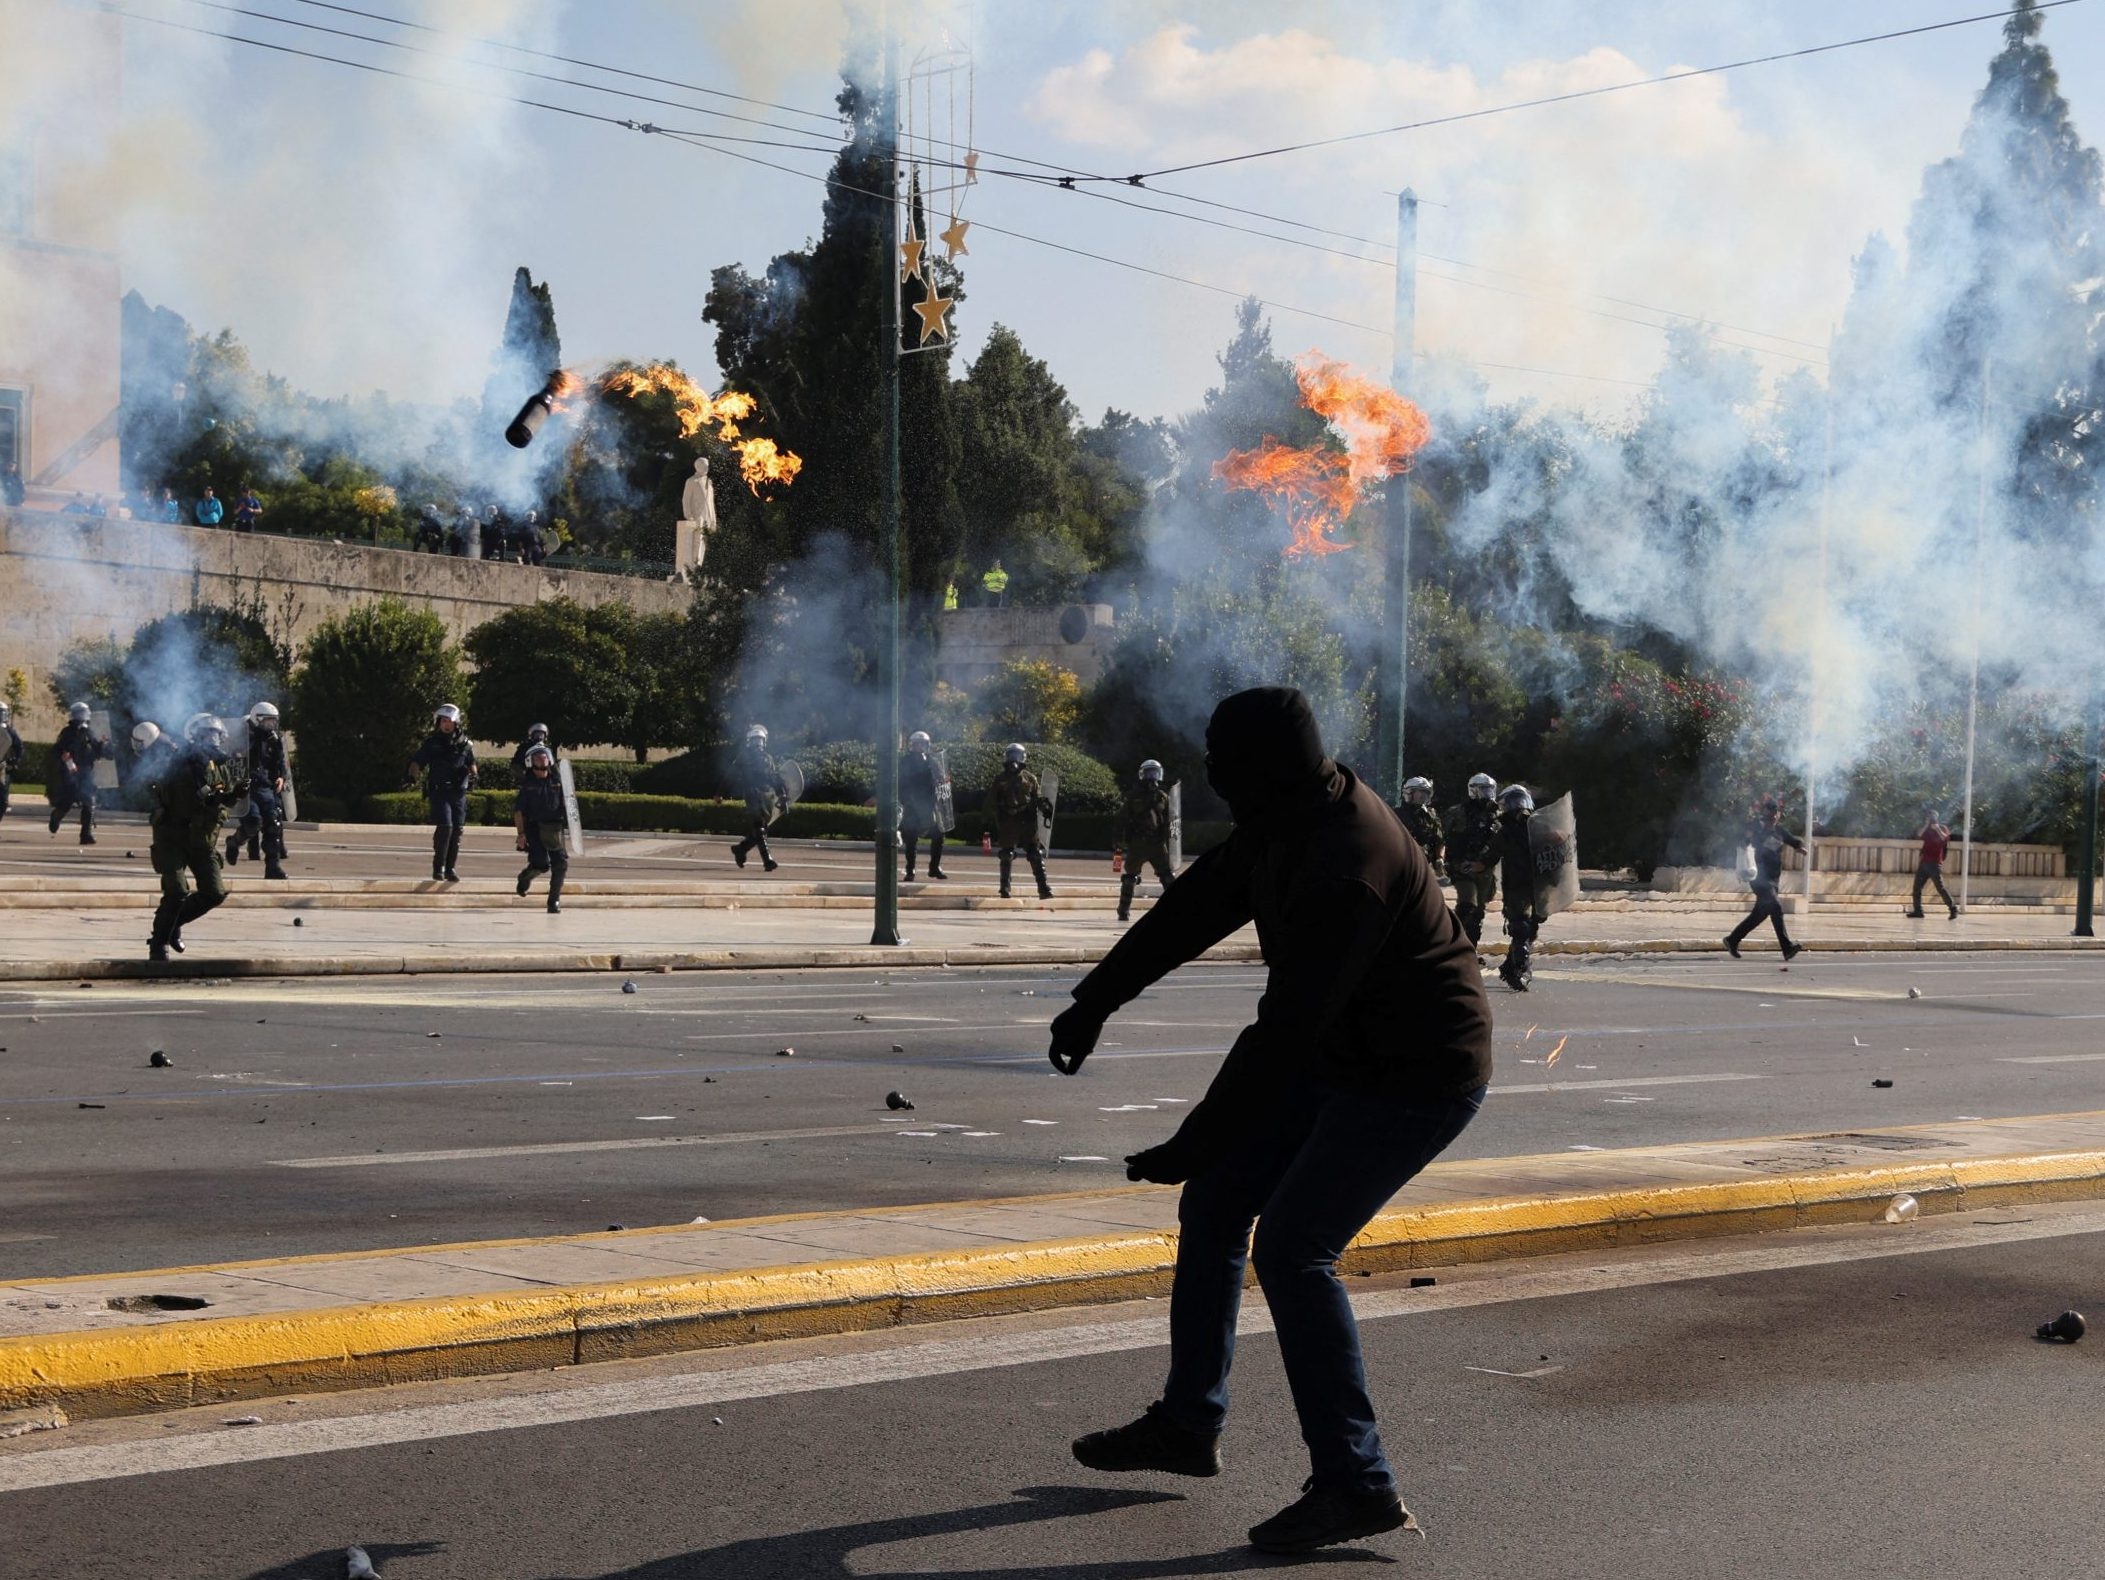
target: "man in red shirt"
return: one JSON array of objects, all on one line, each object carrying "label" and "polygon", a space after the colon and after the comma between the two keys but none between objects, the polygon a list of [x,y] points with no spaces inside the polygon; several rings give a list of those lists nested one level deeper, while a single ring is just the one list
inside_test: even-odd
[{"label": "man in red shirt", "polygon": [[1916,836],[1921,840],[1921,851],[1914,881],[1911,909],[1907,914],[1912,919],[1923,919],[1923,894],[1926,885],[1933,884],[1946,905],[1951,919],[1956,920],[1958,910],[1942,879],[1942,867],[1951,838],[1951,830],[1941,821],[1938,809],[1931,808],[1926,811],[1925,823]]}]

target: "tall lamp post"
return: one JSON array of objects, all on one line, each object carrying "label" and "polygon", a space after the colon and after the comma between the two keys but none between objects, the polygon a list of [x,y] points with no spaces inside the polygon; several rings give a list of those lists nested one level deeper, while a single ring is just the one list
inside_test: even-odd
[{"label": "tall lamp post", "polygon": [[898,165],[899,139],[899,68],[896,35],[887,27],[879,130],[887,215],[878,230],[881,242],[878,270],[880,281],[885,493],[880,515],[879,567],[883,582],[879,601],[878,712],[876,735],[877,814],[872,945],[899,946],[899,873],[894,848],[901,819],[898,766],[900,703],[901,617],[900,527],[902,508],[900,449],[901,360]]},{"label": "tall lamp post", "polygon": [[[1413,531],[1413,487],[1408,473],[1398,472],[1388,479],[1382,623],[1377,657],[1375,775],[1377,792],[1391,805],[1401,804],[1406,744],[1411,539]],[[1391,387],[1400,395],[1406,395],[1414,364],[1417,221],[1418,199],[1408,187],[1398,195],[1397,254],[1394,294]]]}]

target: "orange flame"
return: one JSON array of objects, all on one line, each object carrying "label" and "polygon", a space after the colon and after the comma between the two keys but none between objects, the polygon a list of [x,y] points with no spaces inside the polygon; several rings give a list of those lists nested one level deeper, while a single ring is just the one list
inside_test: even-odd
[{"label": "orange flame", "polygon": [[601,382],[602,393],[633,395],[664,393],[672,394],[683,437],[692,438],[708,430],[737,453],[741,477],[757,496],[762,483],[790,484],[802,469],[801,456],[783,450],[771,439],[744,436],[740,425],[755,413],[756,399],[745,392],[727,391],[711,396],[678,369],[661,362],[638,369],[621,369],[607,375]]},{"label": "orange flame", "polygon": [[1296,375],[1303,406],[1326,419],[1343,443],[1343,452],[1325,446],[1293,447],[1267,435],[1255,451],[1233,451],[1215,464],[1212,474],[1232,488],[1258,491],[1284,511],[1292,536],[1285,552],[1289,557],[1336,552],[1348,546],[1332,537],[1368,483],[1404,472],[1430,438],[1430,424],[1422,409],[1386,387],[1354,375],[1345,365],[1312,351],[1297,362]]},{"label": "orange flame", "polygon": [[568,369],[559,369],[550,374],[546,388],[550,401],[550,412],[560,413],[567,411],[569,399],[584,387],[584,381],[580,375]]}]

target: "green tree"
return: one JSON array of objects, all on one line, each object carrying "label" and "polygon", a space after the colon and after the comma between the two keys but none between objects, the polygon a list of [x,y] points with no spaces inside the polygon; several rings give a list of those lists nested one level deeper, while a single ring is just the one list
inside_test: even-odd
[{"label": "green tree", "polygon": [[1056,744],[1067,740],[1080,715],[1081,687],[1074,673],[1044,660],[1014,659],[1004,662],[973,699],[986,721],[982,738],[991,741],[1035,741]]},{"label": "green tree", "polygon": [[469,683],[469,713],[482,737],[517,742],[532,722],[547,722],[553,743],[562,748],[619,740],[631,734],[639,692],[628,642],[634,633],[635,617],[622,603],[588,607],[566,597],[510,609],[470,630],[463,645],[475,668]]},{"label": "green tree", "polygon": [[294,719],[309,721],[298,736],[298,758],[303,783],[328,795],[350,799],[394,789],[401,784],[404,766],[429,728],[435,707],[460,696],[459,658],[438,616],[392,598],[360,605],[317,628],[302,646],[292,688]]}]

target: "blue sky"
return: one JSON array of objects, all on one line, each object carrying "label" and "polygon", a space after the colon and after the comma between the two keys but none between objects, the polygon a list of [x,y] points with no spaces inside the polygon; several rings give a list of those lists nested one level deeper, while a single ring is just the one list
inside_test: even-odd
[{"label": "blue sky", "polygon": [[[446,92],[133,22],[124,23],[124,105],[117,145],[81,167],[115,212],[127,283],[205,328],[232,325],[266,366],[311,389],[432,399],[479,393],[515,264],[551,280],[570,361],[665,355],[709,371],[711,331],[699,318],[710,269],[800,245],[818,228],[819,184],[675,144],[480,96],[513,91],[666,124],[706,124],[693,114],[273,27],[184,0],[120,0],[123,9],[452,76]],[[1991,22],[1827,56],[1189,175],[1165,186],[1365,237],[1392,235],[1395,189],[1408,181],[1423,195],[1419,349],[1469,362],[1502,393],[1612,408],[1658,364],[1660,307],[1732,324],[1774,377],[1814,362],[1847,294],[1849,259],[1872,229],[1900,234],[1924,164],[1950,152],[1999,35]],[[1967,0],[1685,5],[1667,0],[1391,0],[1387,3],[981,4],[912,8],[909,32],[970,39],[977,144],[1095,171],[1147,168],[1969,14]],[[1171,415],[1197,402],[1230,326],[1231,299],[985,233],[972,237],[960,341],[968,354],[996,319],[1014,326],[1092,418],[1108,405]],[[838,0],[734,4],[660,0],[353,0],[360,8],[822,111],[830,106],[846,23]],[[1392,282],[1382,266],[992,178],[969,195],[968,217],[1361,324],[1386,325]],[[2081,127],[2096,133],[2105,53],[2105,0],[2050,11],[2046,27]],[[1320,348],[1379,373],[1390,355],[1382,334],[1277,311],[1280,349]],[[243,0],[256,8],[372,34],[391,30],[292,0]],[[761,149],[758,154],[817,174],[823,157]]]}]

